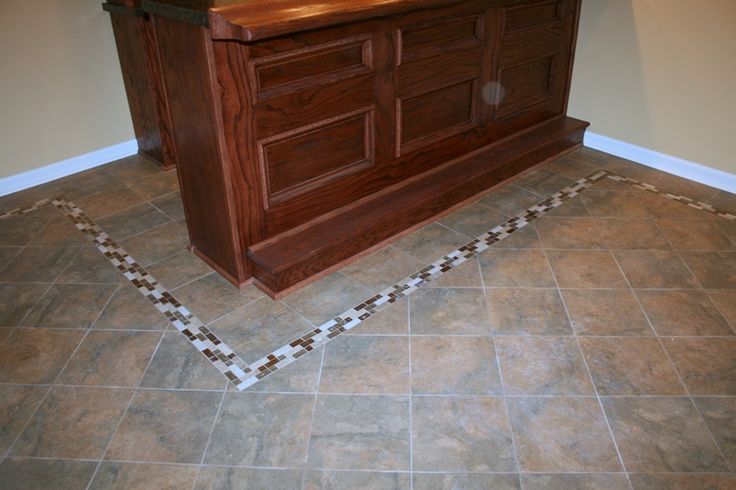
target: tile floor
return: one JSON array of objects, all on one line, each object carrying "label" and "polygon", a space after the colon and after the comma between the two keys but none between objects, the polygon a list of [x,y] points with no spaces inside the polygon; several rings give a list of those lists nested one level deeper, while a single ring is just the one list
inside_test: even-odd
[{"label": "tile floor", "polygon": [[[735,489],[736,485],[736,223],[611,179],[604,179],[531,224],[352,329],[245,390],[238,391],[51,205],[0,222],[0,488],[332,488],[409,489]],[[251,286],[236,291],[189,251],[175,173],[164,173],[143,159],[131,158],[0,199],[0,213],[64,193],[249,364],[573,182],[602,168],[735,212],[736,196],[664,174],[591,150],[583,148],[520,179],[275,303]]]}]

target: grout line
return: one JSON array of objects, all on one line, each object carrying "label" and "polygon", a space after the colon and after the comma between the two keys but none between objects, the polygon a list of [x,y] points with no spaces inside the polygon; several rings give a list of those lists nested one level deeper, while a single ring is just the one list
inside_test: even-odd
[{"label": "grout line", "polygon": [[222,391],[222,395],[220,400],[208,434],[208,437],[197,469],[195,477],[192,484],[192,490],[195,487],[206,458],[207,453],[210,447],[215,428],[221,413],[222,408],[228,389],[229,383],[224,386]]},{"label": "grout line", "polygon": [[411,298],[406,298],[407,306],[407,328],[408,356],[409,382],[408,390],[409,394],[408,400],[409,434],[409,482],[410,490],[414,490],[414,463],[413,448],[414,442],[413,431],[414,427],[413,420],[413,395],[414,397],[413,384],[412,355],[411,300]]},{"label": "grout line", "polygon": [[308,458],[311,448],[311,443],[315,418],[316,418],[317,404],[320,393],[320,388],[322,373],[326,351],[326,346],[323,346],[321,355],[320,366],[317,379],[312,410],[305,454],[303,463],[301,466],[302,471],[301,480],[301,487],[304,488]]}]

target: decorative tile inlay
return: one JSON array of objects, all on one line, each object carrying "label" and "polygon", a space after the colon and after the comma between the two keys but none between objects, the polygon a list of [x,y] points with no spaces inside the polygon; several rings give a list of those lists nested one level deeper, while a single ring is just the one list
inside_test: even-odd
[{"label": "decorative tile inlay", "polygon": [[640,189],[735,222],[736,215],[684,196],[663,191],[652,185],[605,170],[600,170],[588,177],[581,179],[511,218],[416,272],[377,293],[354,307],[340,314],[249,365],[244,362],[198,318],[185,307],[130,255],[71,201],[62,196],[51,199],[43,199],[32,205],[15,209],[0,215],[0,219],[31,213],[51,203],[92,241],[97,248],[125,277],[145,297],[221,372],[241,391],[330,341],[337,336],[356,327],[390,305],[411,294],[424,285],[438,278],[527,226],[531,222],[547,214],[605,178]]}]

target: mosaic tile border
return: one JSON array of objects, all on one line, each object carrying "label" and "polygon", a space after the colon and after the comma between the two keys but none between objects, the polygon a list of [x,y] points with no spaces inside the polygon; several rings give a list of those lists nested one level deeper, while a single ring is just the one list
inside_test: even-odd
[{"label": "mosaic tile border", "polygon": [[63,196],[39,201],[33,205],[12,210],[0,215],[0,219],[29,213],[51,203],[96,245],[98,249],[168,320],[182,334],[222,373],[240,390],[246,389],[345,332],[354,328],[383,309],[414,292],[423,285],[458,267],[465,262],[581,193],[603,178],[625,183],[635,187],[730,220],[736,220],[736,215],[684,196],[662,191],[655,186],[605,170],[601,170],[578,181],[527,209],[420,270],[378,293],[352,308],[249,365],[244,362],[194,315],[185,307],[133,258],[92,221],[79,207]]}]

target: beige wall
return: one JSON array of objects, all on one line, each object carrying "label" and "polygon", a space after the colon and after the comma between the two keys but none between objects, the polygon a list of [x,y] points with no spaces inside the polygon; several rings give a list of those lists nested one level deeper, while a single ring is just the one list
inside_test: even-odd
[{"label": "beige wall", "polygon": [[736,0],[583,0],[583,4],[569,114],[592,122],[591,131],[630,143],[736,174]]},{"label": "beige wall", "polygon": [[101,0],[0,0],[0,178],[129,140],[134,137],[108,14],[102,11]]}]

